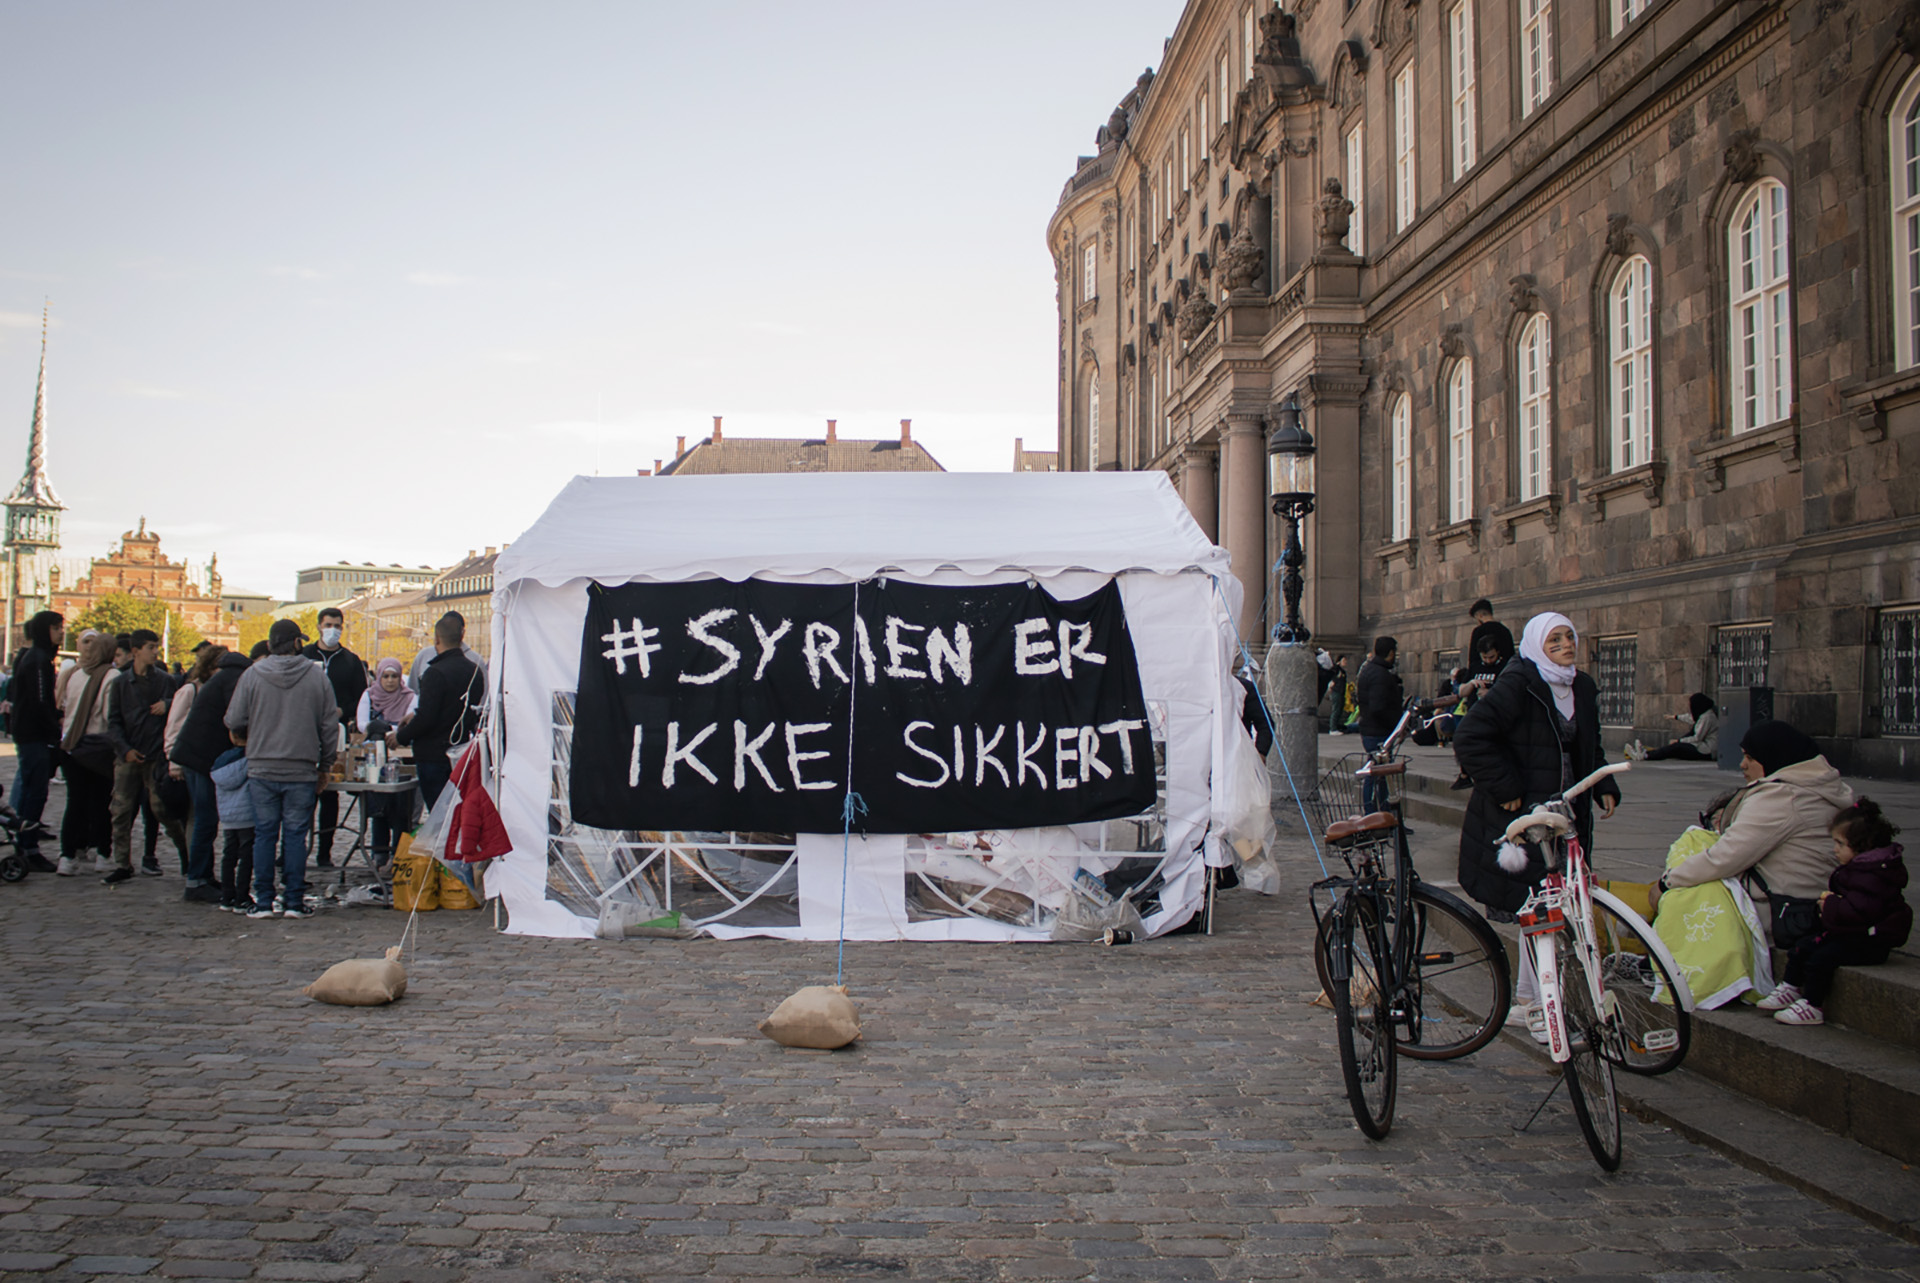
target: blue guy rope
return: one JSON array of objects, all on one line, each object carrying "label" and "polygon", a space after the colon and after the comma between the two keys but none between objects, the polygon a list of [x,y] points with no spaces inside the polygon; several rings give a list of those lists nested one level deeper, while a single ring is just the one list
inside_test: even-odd
[{"label": "blue guy rope", "polygon": [[[1314,854],[1323,876],[1328,876],[1328,869],[1322,854],[1319,838],[1304,808],[1304,804],[1284,752],[1276,753],[1286,774],[1291,792]],[[1262,718],[1266,723],[1276,748],[1279,744],[1279,736],[1264,695],[1258,702]],[[1243,665],[1252,666],[1252,660],[1250,652],[1239,634],[1237,621],[1232,619],[1229,607],[1230,621],[1234,626],[1234,634]],[[1268,598],[1263,592],[1262,615]],[[1219,582],[1214,578],[1215,588],[1219,592]],[[1223,602],[1229,599],[1221,592]]]}]

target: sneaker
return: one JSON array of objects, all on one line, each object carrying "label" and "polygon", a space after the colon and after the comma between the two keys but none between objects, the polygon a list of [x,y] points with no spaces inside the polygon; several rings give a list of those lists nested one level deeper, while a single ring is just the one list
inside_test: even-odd
[{"label": "sneaker", "polygon": [[142,861],[139,872],[143,875],[154,877],[164,876],[163,871],[156,860],[150,857]]},{"label": "sneaker", "polygon": [[1774,989],[1771,994],[1761,999],[1756,1005],[1757,1010],[1768,1012],[1779,1012],[1791,1006],[1802,997],[1802,991],[1796,986],[1783,982]]},{"label": "sneaker", "polygon": [[1796,999],[1788,1006],[1776,1012],[1773,1017],[1777,1022],[1788,1025],[1813,1026],[1824,1024],[1824,1012],[1802,997]]},{"label": "sneaker", "polygon": [[68,877],[77,876],[78,870],[77,860],[70,856],[62,856],[56,867],[57,876]]},{"label": "sneaker", "polygon": [[133,876],[133,870],[128,867],[116,867],[102,879],[103,885],[112,886],[130,880]]},{"label": "sneaker", "polygon": [[117,867],[115,863],[109,856],[102,854],[96,854],[94,861],[94,872],[107,873],[112,871]]},{"label": "sneaker", "polygon": [[315,916],[315,909],[304,902],[287,906],[284,910],[283,916],[288,919],[303,919]]},{"label": "sneaker", "polygon": [[1544,1046],[1550,1045],[1550,1041],[1544,1009],[1536,1004],[1527,1006],[1525,1018],[1527,1029],[1530,1036],[1537,1044]]},{"label": "sneaker", "polygon": [[209,885],[203,885],[195,887],[187,888],[183,896],[184,901],[196,903],[219,904],[222,899],[222,893],[217,886]]},{"label": "sneaker", "polygon": [[274,916],[280,916],[284,911],[284,897],[280,894],[276,894],[272,900],[271,911]]},{"label": "sneaker", "polygon": [[1458,774],[1455,780],[1450,786],[1450,791],[1463,791],[1473,789],[1473,780],[1463,772]]},{"label": "sneaker", "polygon": [[278,916],[278,909],[255,905],[245,911],[246,918],[254,920],[261,919],[270,919]]}]

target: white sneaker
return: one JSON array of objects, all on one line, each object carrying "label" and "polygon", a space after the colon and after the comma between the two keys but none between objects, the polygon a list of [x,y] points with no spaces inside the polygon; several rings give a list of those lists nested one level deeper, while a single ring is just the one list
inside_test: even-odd
[{"label": "white sneaker", "polygon": [[1537,1004],[1529,1004],[1525,1010],[1525,1022],[1530,1037],[1538,1044],[1544,1046],[1550,1045],[1550,1039],[1543,1007]]},{"label": "white sneaker", "polygon": [[277,893],[273,899],[271,912],[273,916],[278,917],[283,915],[284,911],[284,896]]},{"label": "white sneaker", "polygon": [[97,854],[94,863],[94,872],[105,873],[111,872],[117,867],[109,856]]},{"label": "white sneaker", "polygon": [[1774,1018],[1778,1023],[1800,1026],[1815,1026],[1824,1024],[1824,1012],[1803,998],[1797,998],[1792,1004],[1774,1014]]},{"label": "white sneaker", "polygon": [[77,861],[72,857],[64,856],[59,859],[56,868],[56,876],[69,877],[76,876],[78,872]]},{"label": "white sneaker", "polygon": [[1783,982],[1774,989],[1771,994],[1761,999],[1756,1005],[1757,1010],[1768,1012],[1777,1012],[1786,1009],[1802,998],[1802,991],[1796,986]]}]

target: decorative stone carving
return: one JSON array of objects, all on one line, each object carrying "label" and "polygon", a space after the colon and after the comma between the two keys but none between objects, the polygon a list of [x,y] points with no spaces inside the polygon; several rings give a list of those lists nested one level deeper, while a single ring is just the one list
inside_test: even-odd
[{"label": "decorative stone carving", "polygon": [[1413,19],[1412,10],[1417,7],[1418,0],[1380,0],[1380,8],[1370,41],[1375,49],[1393,50],[1412,37],[1413,31]]},{"label": "decorative stone carving", "polygon": [[1910,57],[1920,58],[1920,2],[1909,5],[1896,34],[1896,40],[1903,52]]},{"label": "decorative stone carving", "polygon": [[1383,381],[1383,385],[1387,392],[1394,395],[1398,395],[1406,392],[1406,381],[1403,374],[1397,370],[1386,375]]},{"label": "decorative stone carving", "polygon": [[1106,198],[1100,206],[1103,252],[1111,256],[1114,251],[1114,240],[1117,217],[1117,203],[1111,198]]},{"label": "decorative stone carving", "polygon": [[1193,259],[1194,271],[1198,276],[1211,277],[1213,264],[1206,250],[1200,250],[1194,252]]},{"label": "decorative stone carving", "polygon": [[1509,310],[1516,315],[1530,313],[1540,309],[1540,298],[1535,277],[1530,274],[1519,274],[1510,279],[1508,295]]},{"label": "decorative stone carving", "polygon": [[1617,257],[1625,257],[1631,252],[1631,238],[1628,231],[1629,218],[1623,214],[1615,214],[1608,217],[1605,247],[1608,253]]},{"label": "decorative stone carving", "polygon": [[1439,342],[1440,349],[1444,358],[1451,361],[1463,359],[1467,354],[1467,350],[1463,335],[1463,328],[1461,324],[1448,324],[1444,329]]},{"label": "decorative stone carving", "polygon": [[1362,82],[1367,66],[1367,58],[1363,44],[1357,40],[1347,39],[1338,44],[1333,58],[1328,101],[1333,108],[1341,111],[1358,104],[1363,87]]},{"label": "decorative stone carving", "polygon": [[1758,171],[1761,157],[1758,147],[1759,136],[1757,130],[1745,129],[1734,132],[1723,155],[1723,162],[1730,178],[1735,184],[1743,184],[1750,181]]},{"label": "decorative stone carving", "polygon": [[1080,354],[1083,362],[1092,362],[1096,360],[1095,353],[1095,341],[1093,331],[1089,328],[1082,330],[1080,338]]},{"label": "decorative stone carving", "polygon": [[1324,194],[1318,203],[1319,213],[1319,234],[1322,247],[1326,249],[1345,249],[1355,203],[1344,196],[1341,181],[1336,178],[1328,178],[1324,184]]},{"label": "decorative stone carving", "polygon": [[1190,343],[1204,333],[1213,320],[1216,310],[1203,291],[1196,291],[1191,293],[1180,310],[1178,320],[1180,337]]},{"label": "decorative stone carving", "polygon": [[1265,254],[1254,241],[1247,221],[1243,219],[1221,257],[1227,289],[1235,292],[1253,288],[1261,275]]},{"label": "decorative stone carving", "polygon": [[1297,37],[1297,21],[1294,15],[1274,6],[1259,18],[1260,44],[1254,55],[1255,66],[1272,69],[1271,80],[1276,90],[1311,86],[1313,80],[1301,57],[1300,43]]},{"label": "decorative stone carving", "polygon": [[1318,0],[1296,0],[1293,12],[1298,21],[1303,23],[1309,20],[1317,7]]},{"label": "decorative stone carving", "polygon": [[1103,145],[1109,141],[1116,144],[1126,139],[1130,127],[1127,114],[1123,107],[1116,106],[1101,134],[1097,136],[1097,141]]},{"label": "decorative stone carving", "polygon": [[1304,138],[1283,138],[1278,145],[1278,155],[1299,158],[1305,158],[1313,154],[1317,149],[1317,136],[1308,136]]}]

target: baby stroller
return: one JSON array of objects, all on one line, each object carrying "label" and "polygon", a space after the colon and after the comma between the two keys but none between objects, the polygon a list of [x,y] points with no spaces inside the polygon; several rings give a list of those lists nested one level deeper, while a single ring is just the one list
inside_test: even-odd
[{"label": "baby stroller", "polygon": [[29,872],[26,861],[19,849],[19,835],[22,822],[18,814],[8,804],[0,803],[0,850],[5,851],[0,856],[0,882],[12,883],[24,880]]}]

